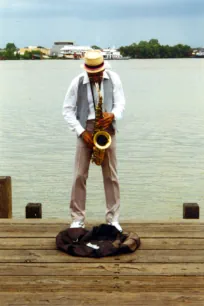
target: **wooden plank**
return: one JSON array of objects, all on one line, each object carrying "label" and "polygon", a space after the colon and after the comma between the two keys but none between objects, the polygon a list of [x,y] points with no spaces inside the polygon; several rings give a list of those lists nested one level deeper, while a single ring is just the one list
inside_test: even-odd
[{"label": "wooden plank", "polygon": [[[163,238],[167,237],[176,238],[204,238],[204,225],[195,225],[193,226],[179,225],[171,226],[173,225],[160,226],[154,225],[156,226],[143,226],[139,227],[139,225],[128,225],[124,227],[124,232],[134,232],[138,234],[142,238]],[[0,237],[55,237],[60,231],[64,230],[69,226],[61,226],[61,224],[40,224],[35,223],[31,224],[15,224],[11,225],[7,224],[0,224]]]},{"label": "wooden plank", "polygon": [[77,262],[79,263],[5,263],[0,263],[0,275],[3,276],[7,275],[8,276],[20,275],[24,276],[41,275],[50,275],[75,276],[79,275],[88,276],[93,275],[98,276],[129,275],[135,276],[140,275],[150,275],[154,276],[165,275],[174,276],[172,275],[204,276],[204,263],[101,263],[96,263],[92,262],[88,263],[83,263]]},{"label": "wooden plank", "polygon": [[28,237],[24,238],[0,238],[0,249],[24,249],[45,249],[52,250],[56,249],[56,243],[55,238],[41,238]]},{"label": "wooden plank", "polygon": [[[195,220],[191,219],[175,218],[174,219],[164,220],[144,220],[134,219],[136,220],[131,219],[125,220],[120,220],[121,224],[128,225],[128,224],[151,225],[156,225],[154,224],[161,225],[171,225],[175,224],[179,225],[191,225],[204,224],[204,219]],[[38,219],[32,220],[34,219],[16,218],[11,219],[3,218],[0,221],[0,223],[14,224],[20,224],[18,223],[27,224],[37,224],[35,223],[44,224],[58,224],[65,225],[71,223],[69,222],[71,221],[66,218],[62,219],[63,218],[48,218]],[[104,219],[88,219],[87,221],[86,219],[86,224],[91,225],[96,225],[102,223],[104,223]]]},{"label": "wooden plank", "polygon": [[108,292],[117,291],[125,293],[144,292],[155,292],[159,293],[164,291],[171,292],[180,292],[180,291],[188,293],[194,290],[201,294],[204,288],[203,276],[188,276],[190,277],[182,276],[130,276],[79,276],[6,276],[0,279],[0,292],[9,291],[13,293],[16,292],[64,292],[70,291],[71,292],[76,290],[81,292],[89,292],[91,287],[96,292],[104,291]]},{"label": "wooden plank", "polygon": [[155,250],[153,249],[174,250],[172,249],[179,250],[197,250],[203,250],[204,248],[204,239],[200,238],[188,239],[190,238],[142,238],[140,248],[146,250],[150,249]]},{"label": "wooden plank", "polygon": [[[204,248],[202,232],[204,224],[162,223],[127,224],[128,231],[141,232],[144,236],[141,241],[141,247],[136,252],[129,254],[96,259],[92,258],[74,257],[55,249],[55,236],[62,228],[62,223],[39,223],[35,222],[29,223],[0,223],[0,230],[7,229],[3,234],[9,235],[0,237],[0,276],[0,298],[2,306],[31,306],[60,305],[76,305],[103,305],[111,302],[111,306],[119,303],[123,305],[149,305],[154,306],[185,305],[204,306],[204,284],[203,280],[204,272]],[[16,235],[15,229],[18,235],[26,231],[27,238],[17,236],[14,240],[11,235]],[[64,229],[69,225],[64,224]],[[191,240],[192,236],[197,238]],[[41,233],[48,236],[41,236]]]},{"label": "wooden plank", "polygon": [[119,306],[117,305],[127,306],[131,305],[132,306],[138,305],[145,306],[182,306],[186,305],[197,306],[204,306],[204,294],[200,293],[192,292],[162,292],[158,293],[150,292],[141,292],[129,293],[125,294],[122,292],[95,292],[93,288],[92,288],[91,292],[78,292],[80,291],[72,292],[59,292],[50,293],[52,292],[41,293],[35,292],[35,296],[33,293],[27,293],[23,292],[19,293],[0,293],[1,306],[43,306],[47,305],[54,306],[68,305],[75,306],[99,306],[103,305]]},{"label": "wooden plank", "polygon": [[12,218],[12,196],[11,181],[11,177],[7,176],[0,176],[0,218]]},{"label": "wooden plank", "polygon": [[58,250],[0,250],[0,262],[3,263],[9,262],[12,263],[22,262],[43,263],[49,263],[53,262],[57,263],[75,262],[73,263],[79,262],[83,263],[84,262],[119,262],[123,263],[128,262],[134,263],[139,262],[147,263],[151,262],[164,263],[180,263],[189,262],[200,263],[204,263],[204,250],[141,250],[139,249],[135,252],[128,254],[123,254],[119,256],[112,256],[100,258],[96,258],[80,257],[71,256]]},{"label": "wooden plank", "polygon": [[[38,218],[34,219],[35,218],[29,219],[8,219],[2,218],[4,219],[0,219],[0,226],[9,226],[13,225],[26,226],[32,225],[45,226],[49,227],[50,226],[53,228],[55,225],[58,229],[59,227],[60,226],[65,227],[69,227],[70,223],[68,220],[65,222],[60,221],[60,219],[42,219]],[[182,227],[187,229],[188,227],[197,228],[204,227],[204,221],[198,221],[194,222],[190,221],[186,221],[188,219],[184,219],[182,220],[186,220],[182,222],[150,222],[143,222],[143,223],[138,221],[132,222],[120,222],[121,225],[126,227],[134,227],[138,226],[140,228],[146,226],[156,228],[154,227],[165,228],[169,228],[169,226],[173,228],[177,227]],[[88,227],[97,226],[101,224],[105,224],[105,222],[103,221],[98,220],[97,222],[90,223],[86,223],[86,227]]]},{"label": "wooden plank", "polygon": [[[142,238],[140,248],[140,250],[151,249],[161,249],[165,250],[169,249],[182,250],[204,250],[204,238],[196,238],[192,239],[186,238]],[[44,249],[55,250],[56,248],[56,242],[55,238],[35,238],[31,237],[21,238],[15,238],[9,237],[11,238],[0,238],[0,249],[36,249],[36,250],[40,249]]]}]

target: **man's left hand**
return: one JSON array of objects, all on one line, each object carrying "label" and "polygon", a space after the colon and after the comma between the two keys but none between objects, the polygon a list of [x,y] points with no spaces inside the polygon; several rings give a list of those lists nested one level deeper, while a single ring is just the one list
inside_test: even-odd
[{"label": "man's left hand", "polygon": [[114,118],[114,114],[112,113],[103,112],[103,119],[100,119],[99,121],[99,125],[105,129],[107,129],[110,125],[112,122]]}]

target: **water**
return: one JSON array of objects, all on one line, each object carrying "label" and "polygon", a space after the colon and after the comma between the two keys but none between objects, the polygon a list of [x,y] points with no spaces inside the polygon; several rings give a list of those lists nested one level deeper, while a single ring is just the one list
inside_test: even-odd
[{"label": "water", "polygon": [[[204,59],[167,59],[163,60],[140,60],[114,61],[110,62],[114,71],[118,72],[122,80],[127,102],[123,120],[118,122],[119,132],[117,136],[117,145],[118,167],[121,191],[121,209],[120,220],[168,220],[182,217],[183,202],[197,202],[200,206],[200,219],[203,219],[204,195],[204,74]],[[10,61],[0,62],[0,175],[12,176],[13,203],[13,218],[25,218],[25,205],[30,202],[40,202],[43,206],[43,218],[65,218],[70,219],[69,210],[69,204],[73,173],[73,169],[76,139],[75,134],[69,130],[62,116],[62,106],[67,87],[74,76],[81,72],[80,61],[56,61]],[[91,165],[87,185],[87,220],[105,219],[105,200],[101,169],[95,165]]]}]

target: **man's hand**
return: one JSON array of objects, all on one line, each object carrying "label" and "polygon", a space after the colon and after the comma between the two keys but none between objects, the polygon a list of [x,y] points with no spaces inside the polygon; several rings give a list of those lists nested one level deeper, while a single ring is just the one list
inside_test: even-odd
[{"label": "man's hand", "polygon": [[112,122],[114,118],[114,114],[112,113],[103,112],[103,116],[104,118],[99,120],[99,126],[101,126],[105,129],[107,129],[110,125]]},{"label": "man's hand", "polygon": [[85,130],[81,135],[82,139],[85,141],[88,146],[88,147],[92,149],[93,147],[93,138],[92,133]]}]

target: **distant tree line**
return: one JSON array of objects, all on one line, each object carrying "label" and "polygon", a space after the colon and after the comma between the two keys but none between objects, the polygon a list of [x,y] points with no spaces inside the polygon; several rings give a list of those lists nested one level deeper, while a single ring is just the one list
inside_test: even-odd
[{"label": "distant tree line", "polygon": [[40,58],[42,54],[43,53],[38,50],[32,51],[24,51],[26,52],[22,55],[19,54],[18,51],[19,50],[15,45],[14,43],[7,43],[5,49],[0,50],[0,59],[12,60],[27,59],[31,59],[34,57],[32,56],[38,57]]},{"label": "distant tree line", "polygon": [[134,43],[128,46],[122,46],[118,49],[122,55],[126,57],[137,58],[181,58],[190,57],[192,54],[192,49],[189,45],[178,44],[174,46],[164,45],[160,45],[159,41],[156,39],[152,39],[147,42],[148,41],[140,41],[138,44]]},{"label": "distant tree line", "polygon": [[[192,49],[189,45],[178,44],[174,46],[165,45],[161,45],[157,39],[152,39],[148,41],[140,41],[138,44],[134,43],[128,46],[122,46],[118,49],[122,56],[138,59],[143,58],[183,58],[192,56]],[[14,43],[7,43],[5,49],[0,49],[0,59],[18,60],[21,59],[31,59],[35,56],[41,58],[42,52],[38,50],[32,51],[25,51],[24,55],[20,55],[17,48]],[[98,46],[94,45],[91,47],[94,49],[103,49]]]}]

